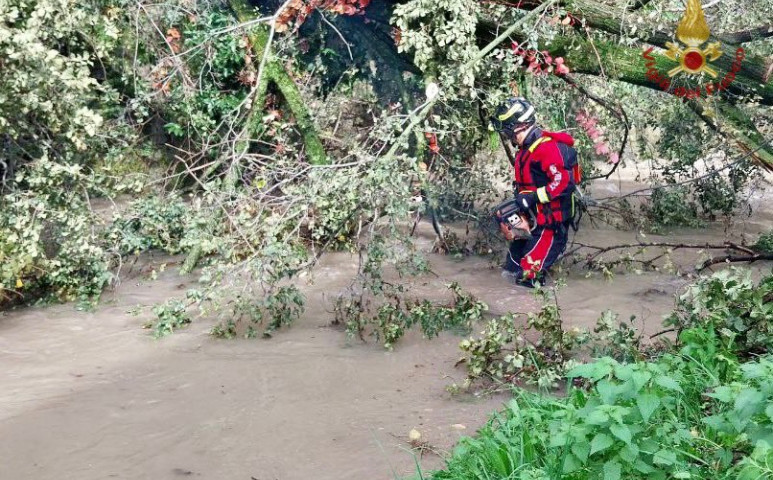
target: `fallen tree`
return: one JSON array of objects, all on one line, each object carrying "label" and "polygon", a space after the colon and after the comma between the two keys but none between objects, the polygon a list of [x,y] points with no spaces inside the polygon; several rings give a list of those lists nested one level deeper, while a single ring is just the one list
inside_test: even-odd
[{"label": "fallen tree", "polygon": [[[552,3],[550,11],[543,16],[563,20],[551,35],[534,35],[533,30],[515,29],[508,38],[554,57],[562,57],[572,73],[597,76],[651,89],[662,90],[652,75],[652,71],[666,72],[673,68],[674,62],[662,54],[654,53],[651,48],[667,48],[677,25],[658,26],[639,12],[651,2],[632,2],[627,7],[589,0],[560,0]],[[685,99],[700,118],[745,152],[754,151],[755,160],[764,168],[773,169],[773,149],[745,107],[747,103],[773,106],[773,58],[744,52],[743,61],[734,66],[738,45],[759,41],[772,36],[773,27],[767,23],[730,32],[713,33],[706,42],[717,42],[723,54],[712,65],[731,80],[721,92],[713,92],[710,102],[699,98]],[[368,22],[370,18],[394,18],[395,8],[418,11],[406,25],[421,31],[434,44],[422,50],[422,59],[432,50],[437,56],[437,65],[425,59],[417,63],[430,65],[424,76],[435,77],[435,70],[457,68],[444,56],[455,47],[452,41],[460,45],[465,41],[463,32],[458,33],[459,38],[438,40],[444,30],[455,28],[454,19],[458,12],[467,9],[478,17],[473,42],[480,46],[487,44],[516,17],[544,3],[532,0],[508,3],[483,1],[473,6],[461,3],[434,7],[422,1],[387,0],[371,3],[361,16],[334,19],[333,23],[353,31],[351,24],[358,24],[359,30],[369,32],[372,41],[378,39],[382,57],[390,56],[383,48],[393,36],[383,21]],[[411,32],[401,30],[392,45],[391,55],[395,64],[404,63],[399,40]],[[670,88],[663,92],[664,98],[684,94],[684,89]],[[410,52],[417,50],[410,45],[402,46]],[[486,68],[498,68],[489,62]],[[443,14],[448,21],[438,21]]]}]

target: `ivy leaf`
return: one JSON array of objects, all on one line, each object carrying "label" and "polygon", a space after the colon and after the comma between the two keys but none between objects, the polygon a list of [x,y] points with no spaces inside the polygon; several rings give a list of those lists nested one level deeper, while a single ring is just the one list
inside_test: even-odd
[{"label": "ivy leaf", "polygon": [[604,480],[619,480],[621,477],[621,467],[620,463],[615,460],[604,463],[603,467],[604,475]]},{"label": "ivy leaf", "polygon": [[613,445],[614,441],[612,437],[604,433],[599,433],[593,438],[591,442],[591,446],[590,455],[604,450],[608,448]]},{"label": "ivy leaf", "polygon": [[660,400],[658,396],[649,393],[645,393],[637,397],[637,406],[639,410],[644,421],[647,422],[655,411],[660,405]]}]

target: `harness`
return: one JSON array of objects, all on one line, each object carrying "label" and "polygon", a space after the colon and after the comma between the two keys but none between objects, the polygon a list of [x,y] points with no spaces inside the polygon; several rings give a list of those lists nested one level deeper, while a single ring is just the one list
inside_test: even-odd
[{"label": "harness", "polygon": [[534,141],[530,147],[528,149],[529,153],[533,153],[536,148],[543,142],[552,140],[552,138],[548,136],[541,136],[541,137]]},{"label": "harness", "polygon": [[[564,219],[572,228],[576,232],[585,207],[582,193],[579,189],[578,184],[580,183],[582,173],[575,153],[568,158],[561,152],[562,157],[564,160],[564,168],[569,172],[571,189],[567,192],[569,199],[568,218]],[[528,160],[537,148],[543,143],[554,140],[551,136],[541,136],[534,140],[527,150],[528,154],[524,155],[520,162],[519,170],[519,177],[523,183],[525,179],[525,169],[528,164],[530,169],[531,167]],[[532,184],[520,183],[514,180],[513,185],[517,193],[529,193],[534,191],[537,187],[534,176],[530,175]],[[546,212],[547,219],[552,217],[552,208],[547,203],[542,205]]]},{"label": "harness", "polygon": [[[553,140],[552,138],[547,136],[541,136],[533,142],[528,148],[528,155],[524,156],[520,163],[520,173],[519,177],[524,180],[525,174],[524,169],[528,164],[528,160],[533,153],[539,145],[547,141]],[[527,187],[536,187],[536,184],[520,184],[514,180],[513,183],[514,188],[520,193],[530,192],[533,191],[525,188]]]}]

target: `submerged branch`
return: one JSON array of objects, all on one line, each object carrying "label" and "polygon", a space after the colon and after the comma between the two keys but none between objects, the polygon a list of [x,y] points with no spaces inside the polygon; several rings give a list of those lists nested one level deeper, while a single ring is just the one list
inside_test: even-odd
[{"label": "submerged branch", "polygon": [[773,261],[773,254],[767,253],[759,253],[757,254],[743,256],[739,255],[727,255],[711,259],[706,261],[697,268],[699,272],[713,265],[724,263],[730,263],[745,262],[752,263],[758,261]]}]

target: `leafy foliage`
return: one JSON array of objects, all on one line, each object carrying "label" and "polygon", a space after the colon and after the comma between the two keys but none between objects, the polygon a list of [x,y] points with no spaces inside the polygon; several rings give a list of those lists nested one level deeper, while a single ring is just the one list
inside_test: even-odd
[{"label": "leafy foliage", "polygon": [[[639,361],[657,352],[657,348],[643,346],[641,336],[631,327],[634,317],[627,322],[619,321],[618,316],[610,311],[602,312],[593,331],[574,328],[568,331],[563,328],[560,311],[546,290],[537,290],[536,295],[541,298],[542,306],[538,312],[521,315],[512,314],[488,320],[478,337],[472,337],[459,343],[464,355],[462,359],[468,370],[468,378],[462,387],[467,388],[477,379],[488,379],[497,382],[517,383],[521,381],[544,388],[555,388],[582,355],[608,356],[620,361]],[[750,280],[749,272],[727,270],[699,280],[681,296],[672,314],[663,321],[666,327],[674,326],[679,330],[692,329],[687,338],[693,338],[698,328],[714,333],[725,342],[734,342],[734,355],[745,356],[769,352],[773,343],[767,319],[773,318],[773,296],[770,291],[773,278],[769,275],[756,284]]]},{"label": "leafy foliage", "polygon": [[397,52],[412,52],[415,65],[432,77],[439,78],[442,84],[450,86],[458,79],[461,86],[473,87],[476,72],[470,68],[460,71],[449,67],[453,65],[459,66],[474,56],[478,50],[475,41],[475,30],[479,8],[478,3],[459,0],[411,0],[395,7],[393,20],[396,27],[401,33]]},{"label": "leafy foliage", "polygon": [[85,198],[79,188],[89,183],[89,177],[78,164],[58,164],[45,156],[25,166],[16,176],[16,183],[26,185],[26,188],[0,197],[0,286],[4,291],[21,293],[39,291],[62,300],[88,300],[98,297],[110,277],[106,256],[92,228],[98,220],[91,212]]},{"label": "leafy foliage", "polygon": [[644,205],[644,210],[646,214],[652,221],[656,231],[659,227],[680,226],[689,226],[696,227],[700,225],[698,218],[698,207],[696,203],[690,199],[687,189],[682,187],[665,185],[661,188],[656,188],[653,192],[649,203]]},{"label": "leafy foliage", "polygon": [[177,197],[162,198],[157,195],[137,200],[130,205],[126,212],[116,215],[107,233],[107,240],[109,244],[115,245],[120,255],[137,254],[144,251],[159,249],[171,254],[179,253],[182,249],[181,242],[187,229],[187,206]]},{"label": "leafy foliage", "polygon": [[[278,328],[290,326],[304,311],[304,297],[295,286],[282,286],[275,293],[271,293],[260,299],[252,299],[239,296],[231,302],[232,307],[223,314],[224,319],[210,330],[213,336],[224,338],[235,338],[241,330],[246,338],[252,338],[257,336],[259,327],[264,326],[262,337],[270,337]],[[249,322],[245,330],[242,324],[245,323],[245,319]]]},{"label": "leafy foliage", "polygon": [[757,240],[753,246],[756,250],[765,253],[773,253],[773,230],[772,230],[761,235]]},{"label": "leafy foliage", "polygon": [[0,127],[3,131],[3,141],[10,143],[10,149],[4,153],[19,164],[42,157],[45,153],[60,155],[72,161],[82,156],[104,123],[104,117],[93,107],[101,102],[112,103],[111,92],[96,81],[91,72],[95,60],[106,55],[118,39],[118,28],[109,16],[101,15],[99,2],[79,2],[76,6],[64,0],[9,0],[0,5],[0,55],[3,59],[3,71],[14,73],[0,77]]},{"label": "leafy foliage", "polygon": [[[657,361],[623,364],[607,357],[573,368],[567,376],[591,384],[589,389],[572,388],[564,398],[558,399],[519,390],[505,411],[495,417],[473,438],[463,438],[444,471],[434,472],[433,479],[500,478],[642,479],[647,478],[764,478],[769,469],[773,426],[769,412],[773,405],[773,358],[766,357],[741,365],[723,339],[710,332],[686,329],[681,336],[684,346],[679,352],[662,356]],[[695,355],[711,350],[712,355]],[[717,363],[725,366],[718,371]]]},{"label": "leafy foliage", "polygon": [[108,85],[97,80],[95,72],[103,72],[101,60],[117,45],[118,32],[114,17],[101,13],[101,3],[83,2],[73,5],[68,2],[43,0],[15,1],[0,4],[0,54],[4,74],[0,80],[0,253],[0,303],[38,297],[93,300],[110,280],[109,261],[94,227],[101,223],[90,207],[90,194],[104,195],[130,186],[112,178],[111,168],[126,157],[125,144],[133,138],[130,129],[115,120],[120,111],[116,92]]},{"label": "leafy foliage", "polygon": [[152,328],[153,335],[157,338],[163,337],[184,326],[190,324],[192,320],[187,310],[189,306],[189,304],[180,300],[170,300],[163,304],[154,306],[153,312],[157,318],[157,322],[145,324],[147,328]]},{"label": "leafy foliage", "polygon": [[387,302],[378,307],[374,316],[369,316],[355,307],[359,306],[356,300],[345,303],[344,297],[340,297],[336,306],[336,322],[345,323],[348,335],[363,337],[368,330],[379,341],[383,341],[384,347],[391,350],[396,342],[414,325],[419,325],[426,339],[436,337],[441,331],[448,330],[469,331],[474,322],[481,319],[488,306],[462,290],[458,283],[452,283],[446,286],[453,293],[454,299],[449,305],[435,305],[428,300],[414,301],[403,301],[399,296],[393,296],[389,299],[394,303]]},{"label": "leafy foliage", "polygon": [[[749,340],[739,333],[751,331],[744,324],[761,314],[770,320],[770,274],[755,285],[747,275],[733,270],[720,272],[690,287],[667,322],[680,325],[679,346],[647,362],[641,356],[626,364],[607,356],[569,369],[564,375],[571,380],[566,397],[556,398],[515,389],[515,399],[472,438],[462,438],[444,470],[432,473],[432,479],[505,478],[637,479],[654,478],[709,478],[728,479],[767,478],[771,472],[773,429],[773,340],[754,335],[758,356],[749,358]],[[632,338],[628,334],[607,336],[604,340],[617,342]],[[492,337],[489,349],[502,350],[501,338]],[[600,325],[611,323],[611,315],[606,315]]]},{"label": "leafy foliage", "polygon": [[690,286],[684,294],[680,296],[675,311],[663,322],[667,326],[673,326],[680,330],[692,328],[710,329],[717,332],[721,336],[736,342],[742,355],[749,355],[769,352],[773,343],[773,326],[770,321],[773,316],[773,276],[767,275],[757,285],[751,278],[751,272],[735,269],[721,270],[709,277],[699,279],[694,285]]}]

